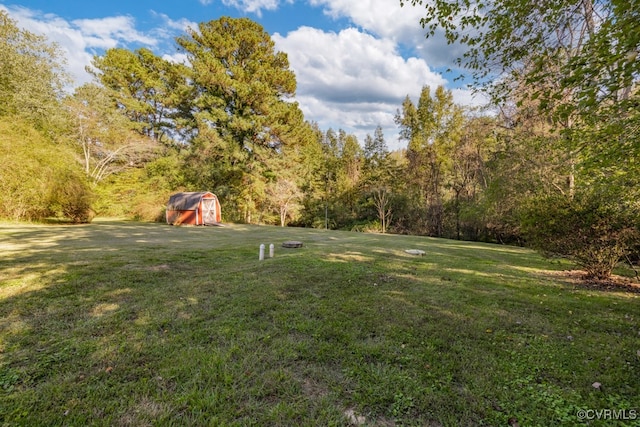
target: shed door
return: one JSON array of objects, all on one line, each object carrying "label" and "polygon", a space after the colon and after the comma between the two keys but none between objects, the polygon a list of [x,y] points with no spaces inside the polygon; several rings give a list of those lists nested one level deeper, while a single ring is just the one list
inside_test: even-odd
[{"label": "shed door", "polygon": [[210,198],[202,198],[202,204],[203,224],[216,224],[216,199]]}]

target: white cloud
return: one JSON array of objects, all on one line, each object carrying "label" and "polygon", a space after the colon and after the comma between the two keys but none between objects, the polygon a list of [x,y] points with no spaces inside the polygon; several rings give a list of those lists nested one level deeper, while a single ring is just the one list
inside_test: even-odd
[{"label": "white cloud", "polygon": [[489,99],[485,94],[480,92],[476,93],[469,89],[462,89],[458,88],[452,90],[454,100],[457,104],[462,105],[469,107],[485,107],[489,103]]},{"label": "white cloud", "polygon": [[85,71],[85,67],[89,64],[92,57],[90,51],[98,41],[84,36],[77,28],[73,28],[70,23],[52,14],[43,14],[20,7],[15,7],[7,8],[0,5],[0,9],[4,10],[17,22],[18,26],[27,30],[33,33],[46,35],[49,41],[57,43],[66,59],[67,63],[67,70],[75,81],[75,83],[80,84],[90,81],[92,77]]},{"label": "white cloud", "polygon": [[[183,18],[176,20],[171,19],[168,15],[152,11],[151,12],[152,15],[158,17],[162,22],[163,28],[168,28],[180,32],[186,32],[187,28],[197,29],[198,23],[189,20],[185,18]],[[175,33],[171,33],[172,36]]]},{"label": "white cloud", "polygon": [[335,19],[347,18],[355,25],[382,38],[391,40],[425,59],[433,67],[445,67],[452,66],[456,58],[460,56],[462,52],[459,46],[448,45],[442,33],[438,31],[435,35],[427,39],[425,35],[427,31],[420,26],[420,19],[426,15],[425,7],[407,4],[401,8],[399,0],[310,0],[311,5],[325,8],[323,13]]},{"label": "white cloud", "polygon": [[[7,7],[0,5],[0,9],[4,10],[17,22],[18,26],[36,34],[44,34],[50,42],[57,43],[67,61],[67,70],[72,76],[75,86],[91,81],[93,77],[86,72],[85,67],[90,65],[91,60],[95,54],[100,54],[106,49],[117,47],[128,47],[132,45],[141,45],[153,48],[158,46],[163,39],[172,37],[173,34],[165,30],[157,32],[152,36],[141,32],[136,29],[136,23],[134,18],[129,16],[116,16],[97,19],[82,19],[67,21],[53,14],[46,13],[17,6]],[[172,21],[168,17],[157,14],[163,21],[163,27],[181,29],[192,23],[185,20],[181,21]]]},{"label": "white cloud", "polygon": [[404,59],[397,51],[393,40],[377,38],[354,28],[345,29],[338,33],[328,32],[308,27],[302,27],[284,36],[273,34],[277,49],[288,53],[291,68],[296,74],[298,86],[297,99],[306,117],[317,121],[321,128],[341,128],[349,132],[353,131],[361,142],[366,134],[372,134],[378,125],[382,126],[390,146],[395,142],[397,131],[393,119],[405,96],[418,96],[424,84],[433,87],[447,84],[442,76],[432,71],[424,60],[415,57]]},{"label": "white cloud", "polygon": [[150,46],[155,46],[157,42],[154,38],[146,36],[135,29],[135,20],[129,16],[116,16],[97,19],[80,19],[72,21],[73,26],[95,47],[106,49],[118,46],[119,44],[138,43]]},{"label": "white cloud", "polygon": [[[274,10],[278,8],[280,0],[222,0],[222,3],[226,6],[234,7],[237,9],[247,13],[254,13],[258,16],[261,16],[261,10]],[[200,0],[204,5],[209,4],[213,2],[210,0]]]},{"label": "white cloud", "polygon": [[170,54],[163,54],[162,57],[164,60],[178,64],[190,64],[189,58],[186,54],[177,52],[178,53]]},{"label": "white cloud", "polygon": [[362,0],[355,2],[348,0],[310,0],[311,5],[324,8],[324,13],[335,19],[347,17],[356,25],[383,37],[398,40],[402,34],[411,31],[415,33],[421,33],[419,23],[422,13],[420,9],[409,6],[401,7],[398,0]]},{"label": "white cloud", "polygon": [[192,29],[198,32],[198,23],[189,20],[185,18],[174,20],[165,14],[152,11],[151,12],[152,17],[159,21],[157,25],[148,32],[156,40],[157,44],[156,53],[163,55],[167,55],[174,56],[173,42],[176,36],[186,34],[188,29]]}]

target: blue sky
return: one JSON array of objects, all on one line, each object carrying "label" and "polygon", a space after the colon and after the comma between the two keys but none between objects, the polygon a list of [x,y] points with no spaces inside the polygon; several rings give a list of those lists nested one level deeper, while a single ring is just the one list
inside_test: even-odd
[{"label": "blue sky", "polygon": [[307,120],[317,122],[323,130],[342,129],[357,136],[362,144],[367,133],[372,136],[377,125],[382,126],[387,144],[393,149],[407,145],[398,139],[398,130],[392,119],[407,94],[416,101],[424,84],[434,88],[441,84],[453,91],[456,102],[466,105],[475,105],[479,103],[461,83],[453,80],[458,73],[447,73],[460,51],[447,43],[440,35],[426,39],[418,21],[425,11],[418,7],[406,6],[401,8],[398,0],[106,0],[96,2],[84,0],[0,0],[0,9],[6,10],[19,26],[35,33],[43,34],[60,45],[67,59],[67,67],[77,85],[90,81],[91,77],[84,71],[93,56],[102,54],[106,48],[117,47],[135,49],[143,46],[168,59],[182,61],[175,48],[174,37],[184,34],[186,28],[224,16],[247,17],[261,24],[276,43],[276,49],[288,54],[291,69],[295,72],[297,80],[296,98]]}]

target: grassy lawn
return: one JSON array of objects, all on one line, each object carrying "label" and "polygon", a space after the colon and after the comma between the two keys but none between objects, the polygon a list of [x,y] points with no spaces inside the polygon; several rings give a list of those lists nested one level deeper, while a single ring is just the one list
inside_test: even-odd
[{"label": "grassy lawn", "polygon": [[[523,426],[640,425],[640,294],[588,290],[564,282],[550,272],[568,267],[521,248],[415,237],[241,225],[201,228],[118,221],[98,220],[86,226],[0,224],[0,425],[89,425],[338,426],[343,425],[506,426],[512,416]],[[284,249],[280,244],[290,239],[305,242],[301,249]],[[258,261],[259,243],[267,244],[267,260]],[[423,249],[425,256],[408,255],[404,249]],[[268,258],[268,243],[275,244],[275,258]],[[581,409],[593,420],[580,420]]]}]

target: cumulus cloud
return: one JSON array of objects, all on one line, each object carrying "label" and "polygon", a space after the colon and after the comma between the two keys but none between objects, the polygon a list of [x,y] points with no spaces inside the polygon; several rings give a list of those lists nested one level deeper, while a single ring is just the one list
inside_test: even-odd
[{"label": "cumulus cloud", "polygon": [[73,26],[88,40],[90,45],[94,47],[106,49],[115,47],[122,43],[138,43],[150,46],[156,46],[156,39],[145,35],[135,29],[135,20],[129,16],[117,16],[97,19],[80,19],[72,21]]},{"label": "cumulus cloud", "polygon": [[151,11],[151,15],[159,19],[161,23],[161,27],[154,29],[155,32],[163,35],[164,37],[169,38],[174,36],[176,32],[185,33],[189,28],[193,29],[197,29],[199,23],[183,18],[175,20],[171,18],[167,15],[162,13]]},{"label": "cumulus cloud", "polygon": [[[257,16],[261,16],[261,12],[264,8],[264,10],[276,10],[281,2],[280,0],[222,0],[222,3],[226,6],[234,7],[237,9],[247,13],[255,13]],[[212,3],[212,0],[200,0],[204,5]],[[287,3],[292,3],[294,0],[287,0]]]},{"label": "cumulus cloud", "polygon": [[338,33],[326,32],[314,28],[302,27],[283,38],[278,34],[273,36],[278,47],[282,46],[282,50],[289,53],[292,68],[300,75],[299,84],[307,93],[312,93],[317,96],[334,100],[357,101],[382,100],[386,102],[396,100],[424,84],[444,84],[442,77],[432,72],[424,61],[417,58],[404,59],[399,55],[393,42],[387,39],[379,39],[353,28],[343,30]]},{"label": "cumulus cloud", "polygon": [[[334,20],[347,19],[353,26],[338,32],[325,32],[317,28],[301,27],[285,35],[273,34],[278,49],[287,53],[298,82],[297,99],[306,117],[318,122],[321,128],[342,128],[355,134],[361,142],[367,134],[372,134],[376,126],[381,125],[388,143],[393,149],[403,145],[398,139],[398,129],[393,118],[407,95],[416,101],[424,84],[434,88],[439,85],[452,86],[435,69],[454,68],[455,59],[463,54],[459,46],[448,45],[442,33],[438,32],[430,38],[425,37],[426,32],[419,24],[425,12],[424,7],[407,5],[401,8],[399,0],[308,0],[310,5],[321,9],[324,14]],[[279,1],[274,0],[227,0],[226,3],[246,12],[277,9]],[[484,99],[463,88],[455,88],[453,92],[454,99],[460,104],[472,106],[484,104]]]},{"label": "cumulus cloud", "polygon": [[155,53],[170,61],[178,63],[185,63],[186,57],[185,55],[176,51],[175,46],[175,37],[186,34],[189,29],[199,32],[198,23],[184,18],[175,20],[165,14],[151,11],[151,15],[158,22],[153,28],[149,30],[149,34],[156,40],[156,46]]},{"label": "cumulus cloud", "polygon": [[[67,71],[72,75],[75,87],[92,80],[92,76],[86,72],[85,68],[89,66],[94,55],[100,54],[107,49],[117,47],[146,46],[152,49],[156,48],[165,41],[173,37],[176,31],[183,31],[186,27],[194,24],[187,20],[172,21],[168,16],[160,14],[151,14],[162,20],[156,29],[147,34],[136,29],[136,20],[130,16],[115,16],[96,19],[80,19],[69,21],[63,19],[56,15],[16,6],[6,7],[0,4],[0,9],[4,10],[17,22],[20,27],[37,34],[44,34],[50,42],[54,42],[60,47],[67,62]],[[176,55],[173,59],[178,62],[183,60],[182,56]]]},{"label": "cumulus cloud", "polygon": [[462,53],[460,46],[448,45],[442,32],[438,31],[433,37],[425,38],[426,30],[421,27],[420,20],[426,13],[424,7],[406,4],[402,8],[399,0],[362,0],[355,2],[351,0],[310,0],[311,5],[323,8],[324,13],[334,19],[346,18],[358,27],[363,29],[382,38],[391,40],[424,59],[433,67],[450,67]]},{"label": "cumulus cloud", "polygon": [[[456,58],[460,57],[463,53],[462,46],[448,44],[442,31],[438,30],[433,36],[425,37],[427,31],[421,27],[420,21],[427,13],[422,5],[413,6],[409,3],[401,6],[399,0],[306,0],[310,6],[320,8],[325,15],[335,20],[346,19],[352,23],[355,27],[384,39],[391,40],[408,51],[427,60],[431,67],[437,67],[444,68],[453,67]],[[224,5],[233,7],[245,13],[253,13],[260,17],[262,10],[277,10],[283,2],[291,4],[295,0],[221,0]],[[204,4],[211,4],[212,0],[199,0]]]},{"label": "cumulus cloud", "polygon": [[404,59],[398,52],[392,40],[379,38],[354,28],[349,28],[336,33],[308,27],[302,27],[284,36],[277,34],[272,35],[278,50],[287,52],[292,70],[296,73],[298,85],[297,98],[306,117],[314,117],[322,128],[342,128],[354,131],[361,141],[367,133],[372,134],[378,124],[387,129],[387,133],[397,133],[393,119],[405,96],[418,96],[424,84],[433,87],[447,84],[442,76],[432,71],[424,60],[414,57]]},{"label": "cumulus cloud", "polygon": [[50,42],[55,42],[59,46],[67,62],[67,70],[75,81],[75,83],[80,84],[90,81],[92,77],[85,71],[85,67],[89,64],[92,57],[91,49],[96,41],[84,36],[78,28],[74,28],[72,24],[52,14],[44,14],[20,7],[14,7],[8,8],[0,5],[0,9],[5,10],[17,23],[20,27],[37,34],[45,34]]}]

